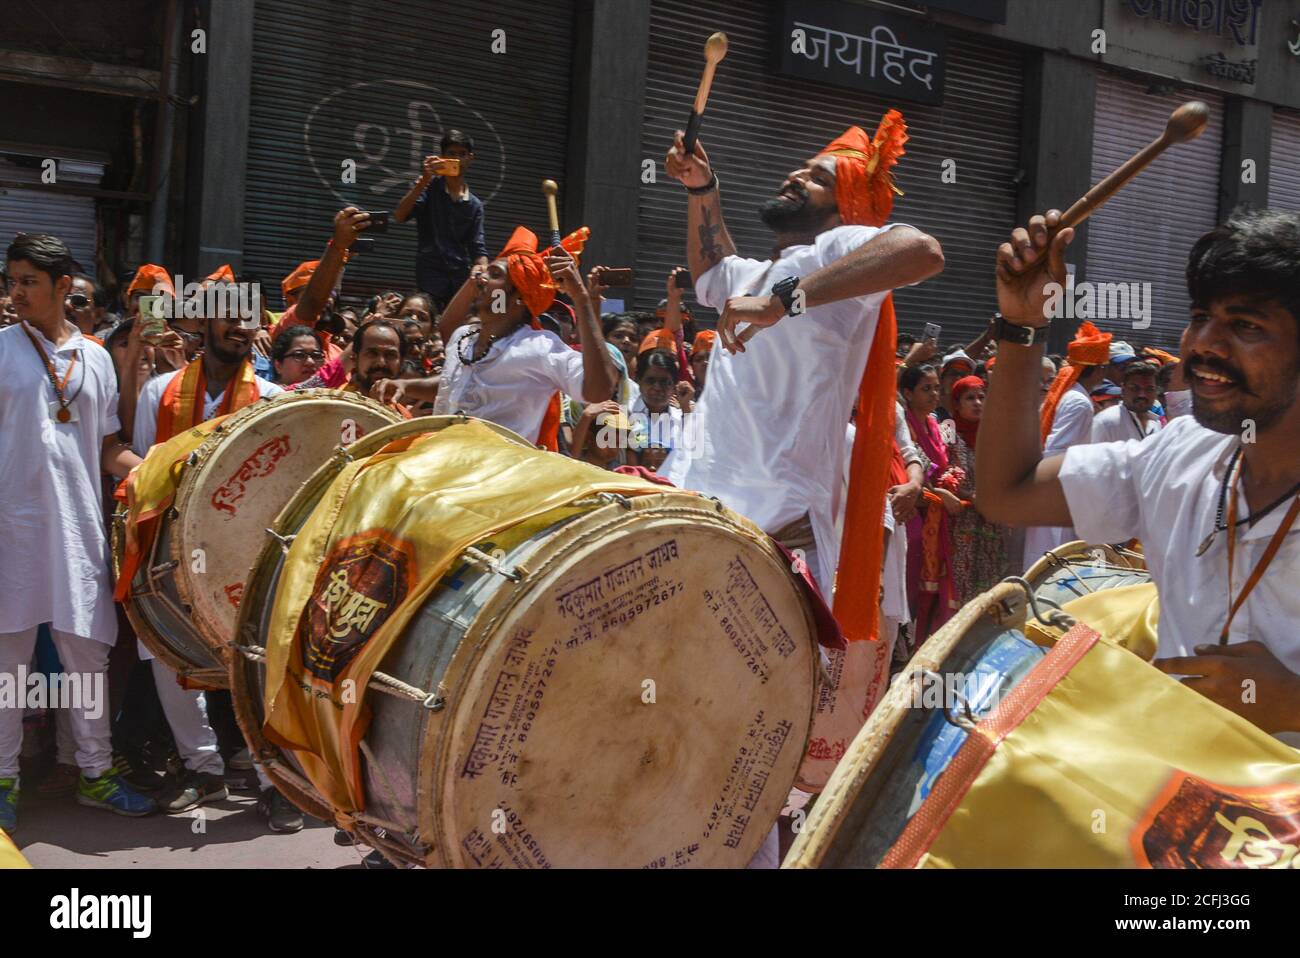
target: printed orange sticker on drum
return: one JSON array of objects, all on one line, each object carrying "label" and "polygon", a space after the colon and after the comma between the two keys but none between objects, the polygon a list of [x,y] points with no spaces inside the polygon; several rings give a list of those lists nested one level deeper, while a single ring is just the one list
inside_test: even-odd
[{"label": "printed orange sticker on drum", "polygon": [[[432,417],[384,429],[353,448],[358,459],[389,439],[428,433],[409,453],[453,465],[460,489],[489,486],[526,511],[537,486],[626,483],[627,494],[590,494],[510,526],[463,552],[420,604],[365,689],[371,714],[358,750],[365,807],[350,812],[329,801],[306,772],[310,756],[271,744],[264,732],[267,640],[277,594],[285,591],[286,559],[280,549],[266,548],[250,578],[231,675],[237,719],[275,784],[306,811],[339,822],[395,861],[439,867],[744,867],[774,826],[794,778],[811,721],[816,657],[813,614],[786,561],[758,528],[711,500],[658,487],[536,450],[521,439],[485,422]],[[398,602],[411,545],[389,532],[340,538],[320,574],[304,619],[353,603],[359,610]],[[300,665],[290,660],[290,684],[302,668],[323,696],[354,647],[324,631],[338,614],[312,625]],[[277,521],[277,533],[293,536],[307,523],[340,470],[330,463],[308,483]],[[351,576],[347,549],[368,549],[369,574]],[[412,485],[403,514],[437,507]]]},{"label": "printed orange sticker on drum", "polygon": [[[141,565],[124,606],[143,645],[175,670],[210,685],[225,686],[226,671],[218,650],[231,640],[248,570],[267,539],[267,529],[302,483],[342,447],[401,418],[390,410],[366,398],[333,390],[302,390],[256,403],[227,418],[183,463],[173,506],[165,513],[150,556]],[[118,565],[123,544],[119,522],[115,528],[114,552]]]}]

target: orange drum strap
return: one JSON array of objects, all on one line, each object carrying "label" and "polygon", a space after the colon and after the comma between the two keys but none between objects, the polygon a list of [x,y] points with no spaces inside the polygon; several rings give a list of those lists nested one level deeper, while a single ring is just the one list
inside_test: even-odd
[{"label": "orange drum strap", "polygon": [[881,862],[880,868],[914,868],[942,830],[998,746],[1038,705],[1095,644],[1101,635],[1082,623],[1078,623],[1067,632],[1037,665],[968,736],[949,766],[942,772],[930,794]]}]

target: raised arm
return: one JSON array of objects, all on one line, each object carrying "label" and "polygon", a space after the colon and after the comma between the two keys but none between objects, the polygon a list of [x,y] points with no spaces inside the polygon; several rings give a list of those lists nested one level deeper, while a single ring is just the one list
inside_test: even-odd
[{"label": "raised arm", "polygon": [[313,327],[317,323],[342,272],[350,249],[360,234],[369,224],[369,213],[358,210],[354,207],[348,207],[335,214],[333,236],[322,255],[319,266],[313,273],[298,301],[294,314],[295,322]]},{"label": "raised arm", "polygon": [[[899,226],[878,234],[850,253],[801,279],[796,294],[802,293],[802,307],[806,309],[829,303],[888,290],[922,281],[940,272],[944,265],[943,251],[936,239],[910,226]],[[778,296],[770,293],[764,295],[732,297],[725,303],[716,332],[730,352],[744,351],[744,344],[736,335],[737,325],[745,323],[762,328],[773,325],[785,316],[787,310]]]},{"label": "raised arm", "polygon": [[440,158],[436,156],[426,156],[423,162],[423,167],[421,175],[415,182],[392,212],[391,219],[400,224],[406,222],[411,216],[420,197],[435,177],[434,171]]},{"label": "raised arm", "polygon": [[719,189],[701,142],[697,139],[693,154],[687,158],[684,152],[684,132],[679,130],[675,133],[674,142],[665,159],[665,167],[669,175],[683,183],[689,189],[713,186],[704,193],[688,193],[688,217],[687,256],[689,268],[696,282],[725,257],[736,254],[736,248],[726,228],[723,218]]},{"label": "raised arm", "polygon": [[579,327],[582,346],[583,380],[583,400],[588,403],[604,401],[610,398],[618,381],[618,374],[606,347],[600,322],[574,260],[566,253],[545,258],[545,262],[554,279],[556,286],[572,300]]},{"label": "raised arm", "polygon": [[469,310],[480,284],[478,274],[472,273],[450,301],[439,317],[439,333],[444,343],[449,343],[454,331],[470,321]]},{"label": "raised arm", "polygon": [[[1038,416],[1043,343],[1024,346],[1005,341],[999,344],[997,374],[990,381],[982,421],[994,428],[983,428],[976,451],[976,505],[988,520],[1002,524],[1064,526],[1073,524],[1059,474],[1063,455],[1043,459]],[[1073,239],[1074,229],[1056,230],[1061,212],[1054,210],[1032,217],[1027,228],[1019,226],[997,250],[997,287],[1000,310],[1008,323],[1043,330],[1048,326],[1044,287],[1049,282],[1065,283],[1064,250]]]}]

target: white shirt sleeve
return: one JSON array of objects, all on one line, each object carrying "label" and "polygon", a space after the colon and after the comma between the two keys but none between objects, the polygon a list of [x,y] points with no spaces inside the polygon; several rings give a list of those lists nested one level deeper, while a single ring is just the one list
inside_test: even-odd
[{"label": "white shirt sleeve", "polygon": [[583,394],[584,372],[582,353],[569,347],[553,333],[545,332],[543,337],[536,338],[536,348],[540,358],[539,371],[543,378],[563,394],[581,398]]},{"label": "white shirt sleeve", "polygon": [[1074,445],[1066,451],[1059,475],[1067,500],[1073,525],[1079,538],[1089,542],[1120,542],[1135,536],[1141,538],[1140,497],[1134,475],[1134,459],[1142,454],[1143,444],[1138,439],[1119,442]]},{"label": "white shirt sleeve", "polygon": [[100,427],[100,436],[105,437],[119,432],[121,426],[118,410],[119,396],[115,370],[110,359],[104,350],[106,361],[95,364],[99,367],[98,376],[101,393],[101,407],[104,412]]},{"label": "white shirt sleeve", "polygon": [[760,275],[766,265],[733,254],[725,257],[707,271],[694,284],[694,294],[698,303],[721,312],[727,298],[732,295],[732,290],[737,284],[737,272],[748,270]]},{"label": "white shirt sleeve", "polygon": [[1061,453],[1076,444],[1090,442],[1094,411],[1090,400],[1066,402],[1063,398],[1056,411],[1052,429],[1044,445],[1044,457]]},{"label": "white shirt sleeve", "polygon": [[912,441],[910,431],[907,426],[904,409],[901,403],[896,403],[895,432],[894,437],[899,449],[902,460],[905,466],[915,463],[919,464],[923,461],[916,446]]},{"label": "white shirt sleeve", "polygon": [[141,392],[137,403],[132,434],[132,450],[139,456],[146,456],[156,437],[157,416],[163,391],[171,376],[179,373],[155,376],[146,382]]}]

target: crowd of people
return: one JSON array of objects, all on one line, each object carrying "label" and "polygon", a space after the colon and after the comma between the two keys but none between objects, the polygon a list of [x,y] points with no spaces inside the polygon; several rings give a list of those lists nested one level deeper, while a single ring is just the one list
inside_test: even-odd
[{"label": "crowd of people", "polygon": [[[273,312],[264,295],[260,315],[177,318],[150,334],[144,305],[178,293],[164,264],[144,264],[118,295],[82,272],[56,237],[20,234],[8,247],[0,319],[0,433],[5,443],[0,499],[14,535],[0,543],[0,669],[32,664],[41,628],[63,668],[103,673],[119,627],[111,599],[105,493],[157,444],[187,428],[287,390],[321,388],[365,394],[408,417],[461,413],[490,420],[553,452],[718,497],[800,557],[850,640],[886,637],[900,663],[972,598],[1074,537],[1074,499],[1019,510],[1011,490],[1037,462],[1082,462],[1081,446],[1137,461],[1170,423],[1193,414],[1186,364],[1159,347],[1130,345],[1084,322],[1063,356],[1042,356],[1027,312],[995,317],[972,343],[945,345],[899,332],[890,290],[926,280],[944,268],[939,242],[916,228],[889,222],[891,175],[907,135],[893,110],[873,138],[855,126],[787,176],[759,213],[776,236],[771,259],[739,256],[723,220],[719,182],[700,143],[689,156],[678,133],[664,167],[689,193],[685,266],[665,276],[665,295],[656,310],[605,312],[607,266],[580,267],[586,230],[546,248],[522,225],[493,259],[483,242],[484,210],[464,179],[474,158],[471,139],[451,133],[393,216],[400,223],[414,216],[420,233],[415,289],[377,292],[361,305],[338,296],[350,252],[371,224],[371,214],[349,207],[338,211],[326,249],[282,279],[283,312]],[[61,728],[46,791],[125,814],[181,813],[226,796],[226,764],[246,765],[218,694],[187,689],[156,659],[133,670],[112,722],[81,717]],[[1223,227],[1221,260],[1253,242],[1278,260],[1269,276],[1292,276],[1297,252],[1277,249],[1295,235],[1295,217]],[[0,709],[0,829],[16,824],[23,716]],[[999,293],[1004,313],[1014,278],[1032,272],[1049,235],[1040,218],[999,252]],[[1246,375],[1217,341],[1191,354],[1191,369],[1245,387]],[[301,828],[301,817],[263,781],[262,814],[276,831]],[[689,271],[697,302],[720,313],[716,330],[696,328],[679,277]],[[1148,526],[1137,505],[1130,524],[1088,522],[1114,543],[1140,537]],[[906,608],[889,610],[879,599],[891,566],[905,571]],[[204,281],[213,288],[255,281],[222,266]],[[1015,425],[1019,474],[1006,473],[1009,422]]]}]

